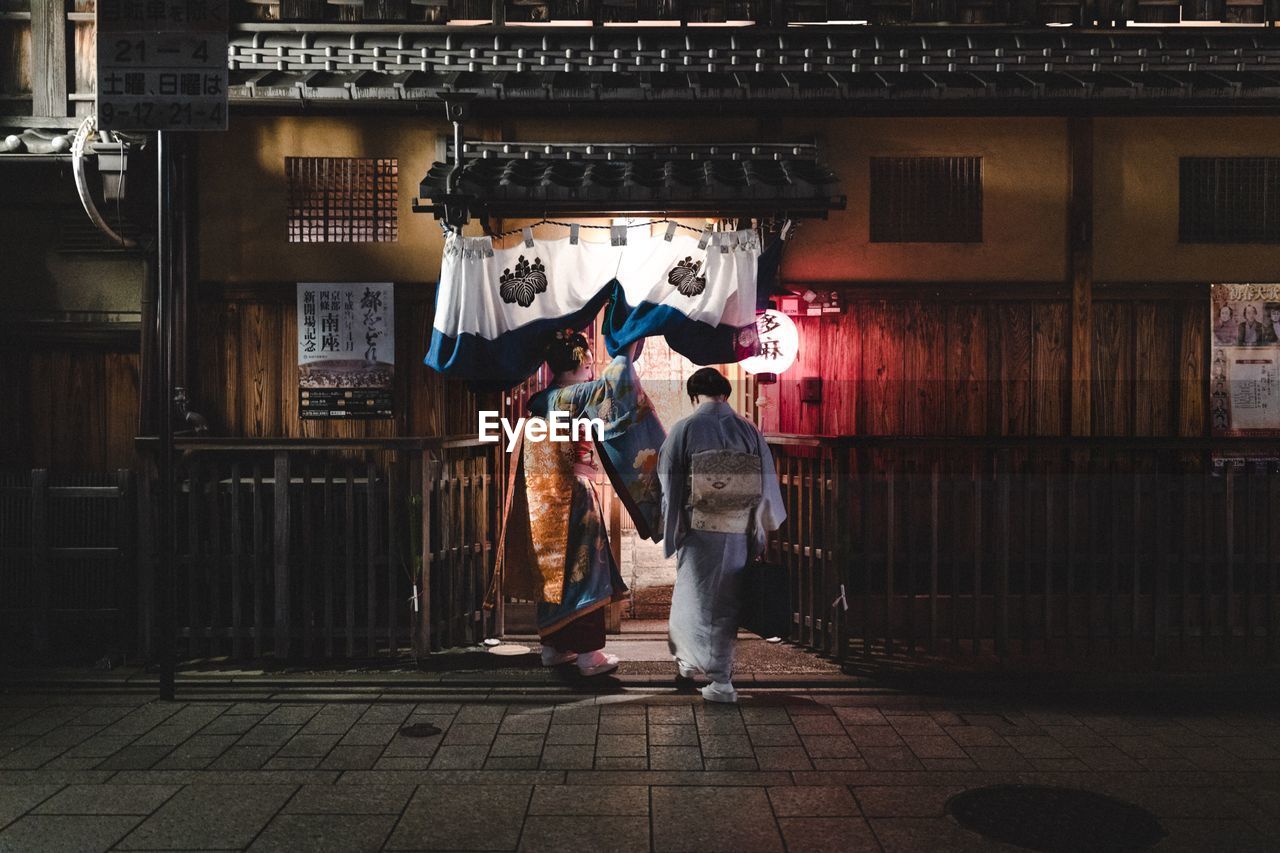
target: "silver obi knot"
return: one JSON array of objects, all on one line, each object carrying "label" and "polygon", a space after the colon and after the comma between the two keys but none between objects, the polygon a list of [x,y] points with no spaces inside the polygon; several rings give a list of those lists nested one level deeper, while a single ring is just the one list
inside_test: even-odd
[{"label": "silver obi knot", "polygon": [[734,450],[708,450],[692,454],[689,505],[692,529],[702,531],[744,534],[748,532],[752,514],[761,500],[762,488],[761,460],[759,456]]}]

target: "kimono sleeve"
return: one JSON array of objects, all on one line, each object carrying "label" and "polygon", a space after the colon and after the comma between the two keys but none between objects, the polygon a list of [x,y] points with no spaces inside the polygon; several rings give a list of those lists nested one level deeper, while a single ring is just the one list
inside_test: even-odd
[{"label": "kimono sleeve", "polygon": [[659,452],[658,473],[662,496],[663,538],[664,556],[669,558],[675,555],[676,550],[683,537],[684,524],[682,516],[686,499],[686,480],[688,461],[686,457],[684,436],[685,432],[681,424],[677,424],[664,442]]},{"label": "kimono sleeve", "polygon": [[774,461],[769,446],[763,435],[758,435],[758,443],[762,466],[762,497],[758,516],[761,529],[771,532],[777,530],[787,518],[785,507],[778,480]]}]

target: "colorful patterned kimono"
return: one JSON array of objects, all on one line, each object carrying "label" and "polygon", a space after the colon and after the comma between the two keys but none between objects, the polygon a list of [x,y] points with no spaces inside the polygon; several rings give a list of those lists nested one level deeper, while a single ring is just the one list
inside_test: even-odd
[{"label": "colorful patterned kimono", "polygon": [[664,552],[677,555],[677,572],[669,623],[670,650],[680,661],[706,673],[714,682],[730,682],[740,610],[739,583],[743,567],[764,549],[767,532],[777,529],[787,517],[768,445],[754,425],[737,415],[726,402],[704,402],[694,413],[676,424],[662,447],[659,466],[664,508]]},{"label": "colorful patterned kimono", "polygon": [[[536,600],[539,636],[565,651],[589,652],[603,645],[603,608],[628,592],[610,550],[600,499],[583,465],[590,465],[590,447],[578,442],[533,441],[522,439],[508,494],[498,560],[506,594]],[[594,444],[601,462],[642,537],[661,540],[660,497],[656,470],[658,455],[665,433],[627,356],[616,357],[596,380],[543,391],[530,400],[529,418],[545,418],[553,411],[564,411],[572,418],[599,418],[604,424],[603,435]],[[571,624],[588,616],[599,622],[599,630],[588,631],[590,641],[572,635]]]}]

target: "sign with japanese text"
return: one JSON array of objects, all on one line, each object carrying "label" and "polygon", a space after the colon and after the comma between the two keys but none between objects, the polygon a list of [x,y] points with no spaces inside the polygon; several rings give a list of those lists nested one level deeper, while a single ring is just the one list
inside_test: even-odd
[{"label": "sign with japanese text", "polygon": [[1211,310],[1210,411],[1212,434],[1222,436],[1280,436],[1280,284],[1214,284],[1211,288]]},{"label": "sign with japanese text", "polygon": [[394,286],[389,283],[299,283],[297,290],[297,325],[300,417],[305,418],[387,418],[393,416],[394,336]]},{"label": "sign with japanese text", "polygon": [[227,126],[227,42],[228,0],[97,0],[97,121],[101,129],[145,131],[166,130],[225,130]]}]

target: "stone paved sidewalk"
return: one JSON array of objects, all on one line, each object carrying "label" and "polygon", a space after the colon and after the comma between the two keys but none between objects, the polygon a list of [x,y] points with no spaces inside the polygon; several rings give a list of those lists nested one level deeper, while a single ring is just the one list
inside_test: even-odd
[{"label": "stone paved sidewalk", "polygon": [[[633,691],[604,696],[512,696],[475,703],[434,695],[427,701],[150,701],[144,694],[0,692],[0,851],[197,850],[311,851],[417,850],[804,851],[845,850],[928,851],[1011,850],[962,828],[943,811],[947,798],[963,790],[999,783],[1032,783],[1080,787],[1116,796],[1154,812],[1168,834],[1158,851],[1280,850],[1280,712],[1159,696],[1140,706],[1101,698],[1051,703],[940,698],[867,690],[750,694],[740,706],[710,706],[687,696]],[[440,734],[410,738],[400,730],[421,723],[440,728]]]}]

